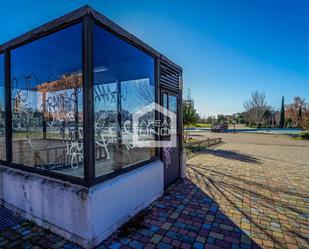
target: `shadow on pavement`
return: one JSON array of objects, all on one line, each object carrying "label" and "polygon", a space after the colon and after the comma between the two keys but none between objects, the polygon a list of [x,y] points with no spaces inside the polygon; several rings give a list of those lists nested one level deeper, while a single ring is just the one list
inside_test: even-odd
[{"label": "shadow on pavement", "polygon": [[[99,248],[183,248],[207,248],[211,249],[228,248],[262,248],[254,241],[228,217],[221,211],[218,204],[198,186],[188,179],[182,179],[168,188],[165,195],[155,202],[148,208],[144,210],[142,215],[143,219],[138,219],[142,224],[137,224],[131,221],[124,225],[126,231],[131,231],[125,235],[122,228],[99,246]],[[128,223],[132,226],[136,226],[136,228],[132,227],[128,230]]]},{"label": "shadow on pavement", "polygon": [[[297,193],[282,189],[271,188],[268,184],[264,184],[251,181],[220,172],[211,167],[208,172],[206,167],[195,165],[188,165],[190,178],[198,179],[198,185],[203,186],[210,192],[212,196],[216,196],[220,201],[229,206],[229,210],[237,210],[245,220],[255,227],[255,232],[261,235],[265,240],[271,240],[275,245],[285,246],[285,241],[280,238],[273,236],[273,231],[269,229],[265,229],[265,226],[256,221],[251,218],[252,214],[261,219],[269,220],[269,225],[271,224],[272,214],[277,212],[282,213],[285,217],[285,212],[290,212],[299,216],[303,215],[302,205],[298,206],[296,202],[290,203],[286,203],[276,196],[281,196],[295,198],[308,198],[309,195]],[[305,242],[309,242],[308,237],[292,228],[285,228],[286,232]],[[297,219],[293,222],[304,225],[307,224],[306,220]],[[276,229],[281,233],[282,231],[279,223],[275,222],[277,227],[273,227],[270,229]]]},{"label": "shadow on pavement", "polygon": [[216,150],[210,149],[204,149],[203,152],[216,156],[221,157],[227,159],[233,160],[237,160],[243,162],[255,164],[261,164],[260,160],[258,158],[248,155],[239,153],[235,151],[224,150],[220,149],[214,149]]}]

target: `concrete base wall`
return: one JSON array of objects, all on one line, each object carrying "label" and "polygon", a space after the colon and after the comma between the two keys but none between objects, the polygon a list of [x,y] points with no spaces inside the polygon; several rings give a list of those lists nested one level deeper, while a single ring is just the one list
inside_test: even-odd
[{"label": "concrete base wall", "polygon": [[94,244],[97,244],[117,229],[120,225],[124,223],[138,212],[143,209],[160,196],[162,195],[164,187],[163,178],[163,163],[159,160],[148,165],[120,176],[96,186],[91,189],[90,198],[91,196],[91,210],[93,230]]},{"label": "concrete base wall", "polygon": [[148,164],[140,168],[114,178],[89,189],[37,175],[32,174],[0,166],[0,197],[3,205],[40,225],[86,248],[91,248],[97,245],[125,222],[160,196],[163,191],[163,165],[161,161],[157,161]]}]

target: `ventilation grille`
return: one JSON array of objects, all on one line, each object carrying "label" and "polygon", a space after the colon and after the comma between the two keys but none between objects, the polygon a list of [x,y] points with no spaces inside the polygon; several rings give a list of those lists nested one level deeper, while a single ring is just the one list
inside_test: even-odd
[{"label": "ventilation grille", "polygon": [[161,62],[160,65],[160,83],[163,85],[177,89],[181,88],[180,87],[180,72],[172,67],[166,64]]}]

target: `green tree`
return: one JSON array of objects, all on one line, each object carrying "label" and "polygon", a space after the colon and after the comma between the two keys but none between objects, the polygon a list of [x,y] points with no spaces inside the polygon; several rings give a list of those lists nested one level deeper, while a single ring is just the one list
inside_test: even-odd
[{"label": "green tree", "polygon": [[186,126],[195,124],[198,120],[199,119],[199,115],[196,112],[196,111],[190,103],[184,103],[183,106],[183,124]]},{"label": "green tree", "polygon": [[[193,125],[198,121],[199,117],[199,116],[196,112],[196,111],[191,104],[192,103],[184,102],[183,105],[183,123],[185,128],[188,128],[189,125]],[[185,137],[185,141],[187,137],[187,132],[186,130]]]},{"label": "green tree", "polygon": [[217,123],[219,124],[228,120],[227,119],[223,114],[218,114],[217,117]]},{"label": "green tree", "polygon": [[280,115],[279,128],[284,128],[285,126],[285,111],[284,100],[284,96],[282,96],[282,101]]}]

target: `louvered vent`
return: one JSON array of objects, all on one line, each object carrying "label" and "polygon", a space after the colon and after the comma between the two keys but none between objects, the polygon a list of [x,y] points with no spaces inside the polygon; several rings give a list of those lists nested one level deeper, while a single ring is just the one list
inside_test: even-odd
[{"label": "louvered vent", "polygon": [[178,90],[180,87],[180,76],[181,76],[179,71],[168,65],[163,62],[161,62],[160,65],[160,81],[161,85],[164,85],[168,87],[171,87]]}]

